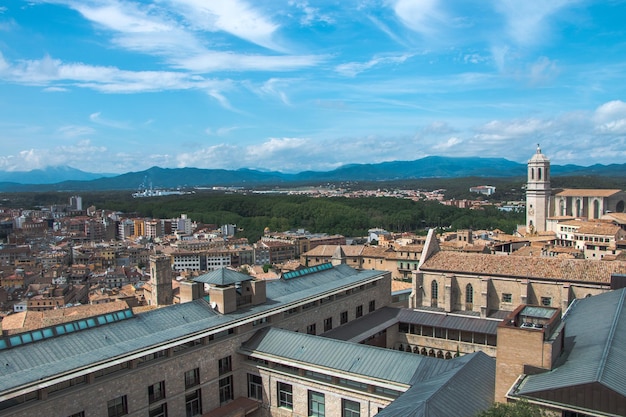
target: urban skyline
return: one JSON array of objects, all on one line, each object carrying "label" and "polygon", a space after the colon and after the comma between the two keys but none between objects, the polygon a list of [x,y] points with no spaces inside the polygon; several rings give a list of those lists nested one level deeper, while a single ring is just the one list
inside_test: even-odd
[{"label": "urban skyline", "polygon": [[221,5],[192,0],[144,1],[61,1],[15,1],[0,7],[0,142],[0,171],[22,171],[65,164],[88,172],[124,173],[153,167],[246,168],[288,172],[331,170],[345,164],[419,159],[428,155],[501,157],[523,163],[539,142],[553,164],[623,163],[626,152],[626,102],[622,80],[626,69],[621,53],[626,38],[620,18],[626,11],[626,2],[613,1],[596,4],[587,1],[525,2],[508,1],[448,3],[431,0],[360,1],[348,4],[296,1],[254,3],[236,0]]}]

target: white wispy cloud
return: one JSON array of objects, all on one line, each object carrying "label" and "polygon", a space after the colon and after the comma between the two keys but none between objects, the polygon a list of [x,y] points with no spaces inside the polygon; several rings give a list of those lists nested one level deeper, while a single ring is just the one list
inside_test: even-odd
[{"label": "white wispy cloud", "polygon": [[339,74],[350,77],[353,77],[363,72],[379,66],[397,64],[401,64],[414,55],[409,53],[395,56],[377,56],[366,62],[355,62],[340,64],[335,69]]},{"label": "white wispy cloud", "polygon": [[613,100],[598,107],[593,114],[593,120],[596,125],[596,130],[602,133],[619,134],[626,134],[626,103],[620,100]]},{"label": "white wispy cloud", "polygon": [[85,88],[107,93],[126,93],[197,89],[218,89],[229,85],[228,81],[209,80],[199,76],[182,72],[170,71],[129,71],[110,66],[94,66],[81,63],[66,63],[47,55],[39,60],[24,60],[11,64],[0,57],[0,79],[21,84],[44,86],[50,91],[65,91],[68,85]]},{"label": "white wispy cloud", "polygon": [[449,19],[441,8],[438,0],[397,0],[393,2],[393,9],[400,20],[408,27],[417,32],[430,37],[441,30],[442,26],[447,26]]},{"label": "white wispy cloud", "polygon": [[[117,47],[158,57],[174,68],[202,73],[227,70],[242,71],[289,71],[319,64],[328,58],[309,55],[287,54],[287,48],[274,41],[274,34],[278,27],[259,11],[247,3],[237,0],[225,2],[209,2],[194,0],[169,0],[164,3],[145,4],[112,0],[101,2],[71,0],[68,5],[79,12],[88,20],[110,31],[112,43]],[[209,33],[227,33],[273,51],[281,52],[285,55],[267,55],[256,53],[229,50],[229,44],[222,40],[216,42],[206,36]],[[164,9],[163,4],[170,6]]]},{"label": "white wispy cloud", "polygon": [[90,114],[89,119],[93,122],[97,124],[118,129],[129,129],[131,128],[128,122],[122,122],[108,119],[101,117],[101,112],[97,112]]},{"label": "white wispy cloud", "polygon": [[87,126],[73,125],[67,125],[61,127],[57,129],[57,133],[61,136],[71,138],[80,136],[91,135],[95,133],[95,129],[91,127]]},{"label": "white wispy cloud", "polygon": [[290,79],[286,79],[272,78],[264,82],[259,88],[252,87],[253,91],[257,92],[259,94],[278,98],[280,101],[286,105],[291,105],[286,90],[288,88],[294,83],[298,80]]},{"label": "white wispy cloud", "polygon": [[551,1],[535,0],[527,0],[523,1],[513,0],[499,0],[494,2],[495,9],[504,16],[506,25],[505,32],[512,41],[518,45],[527,46],[536,44],[547,40],[551,32],[550,19],[559,13],[559,11],[569,6],[579,3],[579,0],[555,0]]},{"label": "white wispy cloud", "polygon": [[176,59],[173,63],[174,67],[202,73],[230,70],[239,72],[246,71],[290,71],[315,66],[327,60],[329,57],[317,55],[274,55],[270,56],[266,55],[250,54],[251,55],[228,52],[209,51],[184,58]]},{"label": "white wispy cloud", "polygon": [[450,137],[445,142],[437,143],[436,144],[432,146],[432,149],[436,151],[445,151],[458,145],[462,143],[463,142],[460,138],[456,137]]},{"label": "white wispy cloud", "polygon": [[328,13],[324,13],[318,8],[311,6],[309,2],[305,0],[291,0],[288,4],[298,9],[303,13],[299,20],[300,24],[304,26],[310,26],[318,22],[326,24],[331,24],[335,23],[335,19]]},{"label": "white wispy cloud", "polygon": [[226,136],[230,134],[230,133],[239,129],[241,129],[241,127],[237,126],[231,126],[227,127],[220,127],[216,129],[210,128],[205,129],[205,133],[210,136]]},{"label": "white wispy cloud", "polygon": [[83,167],[86,171],[97,172],[94,168],[100,164],[107,151],[107,147],[94,145],[88,140],[82,140],[73,144],[57,146],[50,148],[33,148],[22,150],[11,155],[0,156],[0,169],[6,171],[27,171],[35,169],[40,169],[50,166],[58,166],[65,165],[75,167]]},{"label": "white wispy cloud", "polygon": [[175,10],[179,10],[194,29],[212,31],[222,31],[260,46],[277,51],[286,50],[274,40],[273,36],[279,26],[266,16],[258,9],[254,7],[249,3],[240,0],[218,1],[190,0],[168,0]]}]

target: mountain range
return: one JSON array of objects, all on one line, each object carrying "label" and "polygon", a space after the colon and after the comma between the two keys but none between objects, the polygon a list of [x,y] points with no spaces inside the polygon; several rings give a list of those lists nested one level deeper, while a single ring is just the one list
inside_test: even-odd
[{"label": "mountain range", "polygon": [[[346,165],[331,171],[305,171],[293,174],[288,174],[275,171],[267,172],[249,169],[227,170],[222,169],[172,168],[153,167],[143,171],[120,174],[99,174],[86,172],[68,167],[53,167],[25,172],[0,172],[0,191],[7,192],[42,191],[84,191],[164,189],[221,186],[246,187],[308,183],[351,181],[384,181],[435,178],[488,177],[525,177],[527,165],[500,158],[465,157],[461,158],[431,156],[412,161],[396,161],[373,164],[356,164]],[[551,175],[626,177],[626,164],[596,165],[586,167],[575,165],[551,165]]]}]

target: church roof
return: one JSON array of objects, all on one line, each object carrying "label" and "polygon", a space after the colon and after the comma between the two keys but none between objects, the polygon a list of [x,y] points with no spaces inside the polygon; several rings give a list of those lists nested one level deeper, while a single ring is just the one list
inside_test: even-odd
[{"label": "church roof", "polygon": [[564,190],[556,194],[556,196],[563,197],[610,197],[622,191],[618,189],[564,189]]},{"label": "church roof", "polygon": [[483,254],[475,254],[447,251],[441,251],[434,254],[420,266],[420,270],[425,271],[459,273],[471,274],[486,277],[492,276],[505,277],[517,277],[525,279],[535,279],[600,283],[606,285],[610,284],[612,274],[626,274],[626,262],[620,261],[608,261],[534,257],[516,256],[506,256]]}]

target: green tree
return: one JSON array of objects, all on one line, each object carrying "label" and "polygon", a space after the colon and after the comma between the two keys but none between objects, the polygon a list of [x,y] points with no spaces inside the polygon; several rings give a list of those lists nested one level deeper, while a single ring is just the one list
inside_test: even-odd
[{"label": "green tree", "polygon": [[495,403],[488,409],[477,414],[476,417],[547,417],[548,415],[546,411],[535,405],[531,404],[526,401],[522,400],[510,403]]}]

